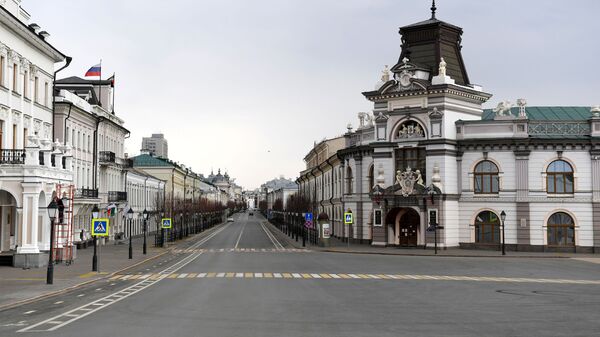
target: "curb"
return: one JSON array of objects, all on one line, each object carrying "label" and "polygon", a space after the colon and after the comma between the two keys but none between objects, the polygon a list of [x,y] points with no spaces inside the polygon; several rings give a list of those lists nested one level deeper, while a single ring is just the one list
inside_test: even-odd
[{"label": "curb", "polygon": [[536,255],[532,256],[522,255],[474,255],[464,254],[448,255],[440,254],[436,255],[432,254],[431,255],[414,253],[402,253],[379,251],[364,251],[358,250],[354,251],[340,250],[309,245],[303,248],[301,244],[296,243],[294,239],[291,238],[280,230],[275,226],[266,220],[265,221],[268,225],[282,235],[288,243],[296,248],[303,249],[309,249],[313,251],[322,252],[344,254],[380,255],[395,256],[404,256],[427,257],[448,257],[471,258],[522,258],[545,259],[569,259],[574,257],[566,256],[560,256],[552,255],[548,256]]},{"label": "curb", "polygon": [[[66,288],[61,289],[48,293],[41,294],[34,297],[5,304],[0,306],[0,312],[17,307],[35,302],[69,292],[93,283],[99,281],[108,279],[114,276],[115,274],[123,272],[160,257],[172,251],[178,245],[174,245],[168,248],[164,251],[154,256],[138,262],[98,278],[82,282]],[[182,243],[189,241],[192,237],[179,242]],[[223,223],[221,223],[214,226],[213,228],[219,227]]]}]

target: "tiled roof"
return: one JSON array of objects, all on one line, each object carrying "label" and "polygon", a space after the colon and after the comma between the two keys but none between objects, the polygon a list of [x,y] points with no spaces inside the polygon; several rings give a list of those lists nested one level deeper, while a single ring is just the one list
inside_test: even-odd
[{"label": "tiled roof", "polygon": [[175,165],[163,159],[158,158],[147,154],[142,154],[131,158],[133,161],[133,166],[136,167],[155,167],[159,166],[168,167],[174,167]]},{"label": "tiled roof", "polygon": [[[526,107],[526,112],[528,119],[533,120],[562,121],[575,121],[588,120],[591,116],[590,107],[550,106],[537,107],[533,106],[531,107]],[[482,120],[493,120],[495,115],[494,109],[483,109]],[[516,116],[519,116],[519,107],[511,107],[511,113]]]}]

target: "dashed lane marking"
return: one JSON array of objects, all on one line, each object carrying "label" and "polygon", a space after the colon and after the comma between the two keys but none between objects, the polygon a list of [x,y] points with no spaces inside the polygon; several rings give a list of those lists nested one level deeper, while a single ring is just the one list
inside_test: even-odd
[{"label": "dashed lane marking", "polygon": [[[477,276],[426,275],[396,274],[356,274],[334,273],[306,273],[286,272],[280,273],[258,272],[210,272],[206,273],[173,273],[163,278],[166,279],[191,279],[214,278],[237,279],[266,279],[270,278],[279,279],[307,279],[336,280],[340,281],[349,280],[365,281],[372,280],[388,281],[399,280],[438,281],[457,281],[480,282],[521,283],[541,283],[566,284],[600,285],[600,280],[570,279],[564,279],[501,277]],[[147,274],[141,276],[145,279],[152,279],[161,275],[159,274]],[[117,280],[121,280],[128,281],[133,279],[127,277],[128,275],[118,275]]]},{"label": "dashed lane marking", "polygon": [[[187,256],[168,267],[158,273],[159,277],[153,277],[153,274],[149,274],[136,283],[126,288],[108,295],[92,302],[32,325],[19,330],[16,332],[40,332],[53,331],[73,322],[85,317],[137,293],[168,277],[182,275],[174,273],[196,259],[203,252],[198,252]],[[228,227],[229,223],[211,233],[189,247],[188,249],[192,250],[197,248]],[[137,279],[147,275],[138,274],[133,275],[126,275],[120,279]],[[78,297],[83,296],[81,293]]]},{"label": "dashed lane marking", "polygon": [[210,249],[177,249],[172,251],[175,253],[232,253],[308,253],[313,251],[309,249],[289,248],[219,248],[214,248]]}]

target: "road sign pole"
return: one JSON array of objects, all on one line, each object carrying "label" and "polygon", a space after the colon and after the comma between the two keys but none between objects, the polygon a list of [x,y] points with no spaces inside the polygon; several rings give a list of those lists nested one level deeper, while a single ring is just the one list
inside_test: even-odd
[{"label": "road sign pole", "polygon": [[92,271],[98,272],[98,267],[97,248],[97,240],[95,234],[93,237],[93,242],[94,248],[93,252]]}]

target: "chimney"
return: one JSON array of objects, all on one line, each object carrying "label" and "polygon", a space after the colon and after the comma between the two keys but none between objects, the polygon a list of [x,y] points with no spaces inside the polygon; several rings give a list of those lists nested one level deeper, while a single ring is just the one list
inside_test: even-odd
[{"label": "chimney", "polygon": [[39,34],[38,33],[41,27],[38,24],[34,23],[33,23],[28,26],[30,30],[32,30],[35,34]]},{"label": "chimney", "polygon": [[40,37],[44,40],[46,40],[50,35],[49,33],[45,31],[41,31],[39,34]]}]

